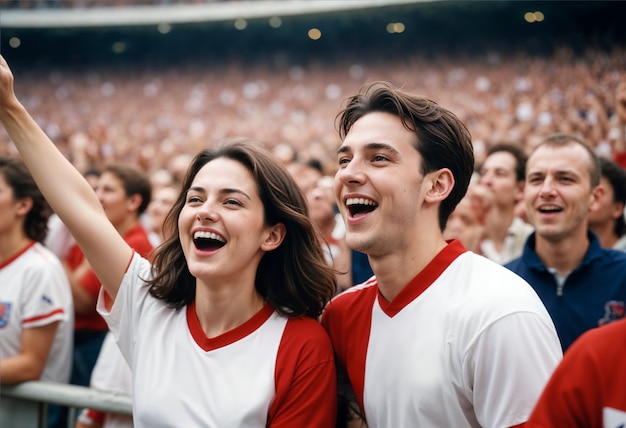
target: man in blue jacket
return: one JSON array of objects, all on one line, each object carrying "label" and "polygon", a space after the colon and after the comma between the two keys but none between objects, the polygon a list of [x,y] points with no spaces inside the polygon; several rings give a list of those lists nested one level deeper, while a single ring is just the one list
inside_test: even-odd
[{"label": "man in blue jacket", "polygon": [[564,351],[585,331],[624,317],[626,297],[626,253],[602,248],[598,239],[588,226],[588,212],[595,207],[603,191],[600,185],[601,170],[598,158],[592,148],[582,140],[573,135],[557,134],[546,138],[534,149],[527,162],[524,195],[528,218],[535,228],[535,232],[529,236],[522,255],[505,266],[527,280],[536,291],[553,319]]}]

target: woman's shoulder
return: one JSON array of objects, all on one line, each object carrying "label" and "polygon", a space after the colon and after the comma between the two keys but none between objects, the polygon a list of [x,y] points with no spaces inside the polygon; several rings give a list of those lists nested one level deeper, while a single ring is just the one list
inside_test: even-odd
[{"label": "woman's shoulder", "polygon": [[281,348],[291,348],[298,351],[309,352],[315,353],[319,356],[332,357],[333,353],[332,346],[329,336],[318,320],[308,317],[290,317],[287,322],[281,343]]}]

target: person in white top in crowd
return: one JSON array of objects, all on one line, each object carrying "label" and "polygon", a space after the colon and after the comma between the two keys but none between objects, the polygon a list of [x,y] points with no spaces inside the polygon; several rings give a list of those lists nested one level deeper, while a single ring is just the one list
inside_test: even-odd
[{"label": "person in white top in crowd", "polygon": [[489,149],[486,157],[479,170],[479,183],[492,191],[492,202],[486,220],[485,235],[480,245],[480,253],[486,257],[502,265],[521,255],[526,239],[533,231],[533,227],[520,218],[516,213],[517,205],[523,198],[525,175],[526,156],[519,146],[512,144],[498,144]]},{"label": "person in white top in crowd", "polygon": [[[36,380],[64,383],[69,381],[72,360],[71,355],[73,343],[73,301],[69,282],[59,259],[42,244],[47,232],[47,223],[51,210],[23,162],[19,159],[0,157],[0,384],[7,385]],[[54,406],[49,416],[51,427],[55,425],[60,409]],[[0,413],[0,426],[11,426],[10,415]],[[10,406],[5,405],[5,411],[10,411]]]},{"label": "person in white top in crowd", "polygon": [[[90,388],[130,396],[132,396],[132,373],[128,364],[121,353],[115,341],[114,335],[109,331],[104,340],[99,355],[91,375]],[[93,409],[83,409],[76,423],[75,428],[134,428],[132,416],[112,413],[107,413]]]}]

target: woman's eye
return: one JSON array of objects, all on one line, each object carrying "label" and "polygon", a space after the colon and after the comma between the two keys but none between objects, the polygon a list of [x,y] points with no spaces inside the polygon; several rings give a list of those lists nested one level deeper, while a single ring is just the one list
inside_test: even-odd
[{"label": "woman's eye", "polygon": [[195,196],[189,196],[187,199],[187,203],[196,203],[201,202],[201,199],[199,197]]},{"label": "woman's eye", "polygon": [[223,202],[227,205],[229,205],[242,206],[241,202],[235,199],[228,199]]}]

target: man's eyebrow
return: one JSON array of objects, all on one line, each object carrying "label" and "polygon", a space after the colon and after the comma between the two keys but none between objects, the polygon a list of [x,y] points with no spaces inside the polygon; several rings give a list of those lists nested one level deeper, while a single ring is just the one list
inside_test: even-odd
[{"label": "man's eyebrow", "polygon": [[338,149],[337,154],[345,153],[352,150],[351,149],[350,146],[342,146]]},{"label": "man's eyebrow", "polygon": [[[365,147],[366,150],[386,150],[398,154],[399,152],[392,146],[386,143],[372,142],[373,143],[368,143]],[[339,154],[351,151],[351,146],[341,146],[337,152]]]},{"label": "man's eyebrow", "polygon": [[384,143],[377,142],[373,142],[366,145],[366,149],[369,150],[386,150],[392,152],[396,154],[400,153],[392,146],[388,144]]}]

